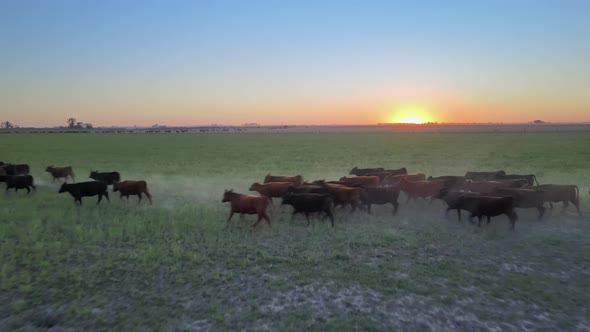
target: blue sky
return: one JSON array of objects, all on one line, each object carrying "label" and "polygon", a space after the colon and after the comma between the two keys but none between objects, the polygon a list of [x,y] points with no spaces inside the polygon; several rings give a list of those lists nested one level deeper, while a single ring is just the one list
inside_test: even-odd
[{"label": "blue sky", "polygon": [[397,112],[405,112],[407,104],[418,105],[434,120],[459,122],[492,121],[517,122],[540,118],[556,121],[590,121],[590,59],[590,1],[1,1],[0,6],[0,119],[27,125],[59,125],[69,116],[102,125],[196,124],[257,122],[266,124],[283,123],[372,123],[386,121]]}]

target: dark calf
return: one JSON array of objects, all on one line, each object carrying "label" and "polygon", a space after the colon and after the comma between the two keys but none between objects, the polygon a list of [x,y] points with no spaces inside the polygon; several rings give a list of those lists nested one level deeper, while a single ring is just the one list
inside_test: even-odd
[{"label": "dark calf", "polygon": [[334,227],[334,222],[332,210],[334,205],[330,195],[307,193],[298,194],[288,193],[282,199],[282,205],[291,205],[294,209],[292,215],[293,217],[298,213],[304,213],[306,217],[308,226],[310,225],[309,214],[317,212],[323,212],[330,218],[332,227]]},{"label": "dark calf", "polygon": [[440,194],[438,198],[442,200],[447,204],[447,208],[445,212],[445,217],[448,218],[448,212],[451,210],[456,210],[459,222],[461,219],[461,209],[459,203],[459,198],[466,196],[482,196],[483,194],[475,192],[455,191],[450,191],[443,189]]},{"label": "dark calf", "polygon": [[426,179],[429,181],[436,181],[443,182],[444,184],[445,189],[449,190],[457,189],[461,187],[464,183],[465,181],[465,177],[463,176],[442,176],[434,177],[430,176]]},{"label": "dark calf", "polygon": [[511,229],[514,229],[515,223],[518,217],[514,210],[515,205],[512,197],[475,196],[474,196],[465,195],[458,198],[457,206],[461,209],[471,212],[469,217],[470,221],[474,217],[478,217],[478,225],[479,227],[483,216],[487,216],[487,223],[489,224],[491,217],[494,217],[503,214],[507,215],[511,224]]},{"label": "dark calf", "polygon": [[109,195],[108,197],[107,187],[106,183],[98,181],[89,181],[87,182],[82,182],[71,184],[64,183],[59,190],[59,194],[60,193],[68,192],[75,200],[75,202],[81,205],[82,203],[82,197],[90,197],[98,195],[97,205],[101,202],[103,195],[110,202]]},{"label": "dark calf", "polygon": [[397,214],[396,213],[399,207],[398,199],[399,197],[399,191],[392,188],[386,187],[363,187],[364,195],[361,195],[361,200],[362,204],[367,206],[368,212],[370,215],[371,211],[371,205],[373,204],[377,205],[392,204],[393,208],[393,214]]},{"label": "dark calf", "polygon": [[89,178],[106,183],[107,185],[111,185],[115,182],[119,182],[120,180],[120,176],[119,172],[114,171],[112,172],[104,172],[92,171],[89,176]]},{"label": "dark calf", "polygon": [[497,171],[489,172],[474,172],[470,171],[465,174],[465,179],[475,180],[476,181],[488,181],[498,179],[506,175],[505,171],[501,170]]},{"label": "dark calf", "polygon": [[36,189],[32,175],[21,175],[13,176],[9,175],[0,176],[0,182],[6,182],[6,191],[14,189],[16,193],[19,189],[27,189],[27,194],[31,192],[30,188]]},{"label": "dark calf", "polygon": [[383,168],[369,168],[359,169],[359,168],[355,166],[350,172],[349,174],[352,175],[363,176],[372,175],[376,173],[384,172],[386,170]]},{"label": "dark calf", "polygon": [[6,164],[2,166],[4,169],[6,173],[6,175],[27,175],[30,173],[30,169],[29,165],[25,164]]}]

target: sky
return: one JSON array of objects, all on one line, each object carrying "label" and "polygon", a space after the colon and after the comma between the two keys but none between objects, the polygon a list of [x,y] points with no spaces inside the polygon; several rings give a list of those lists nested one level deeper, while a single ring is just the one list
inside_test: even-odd
[{"label": "sky", "polygon": [[64,126],[69,116],[99,126],[193,125],[258,123],[263,125],[284,124],[369,124],[383,122],[526,122],[537,119],[554,122],[590,122],[590,1],[557,0],[421,1],[318,1],[256,1],[195,0],[189,1],[126,1],[0,0],[0,119],[24,126]]}]

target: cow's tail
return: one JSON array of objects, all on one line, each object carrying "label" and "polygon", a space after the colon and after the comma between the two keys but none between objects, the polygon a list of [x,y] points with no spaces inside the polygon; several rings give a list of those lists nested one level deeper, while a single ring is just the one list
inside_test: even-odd
[{"label": "cow's tail", "polygon": [[533,174],[532,177],[533,175],[534,184],[535,182],[538,187],[539,184],[537,180],[536,175]]}]

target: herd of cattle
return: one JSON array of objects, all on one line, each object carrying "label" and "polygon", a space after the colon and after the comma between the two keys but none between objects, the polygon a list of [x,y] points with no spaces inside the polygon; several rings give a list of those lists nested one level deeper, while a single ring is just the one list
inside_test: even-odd
[{"label": "herd of cattle", "polygon": [[309,215],[313,213],[322,213],[329,217],[334,227],[333,208],[337,206],[351,206],[353,211],[360,206],[366,206],[367,212],[371,214],[371,205],[391,204],[395,215],[399,206],[398,200],[401,192],[407,197],[407,201],[419,199],[429,199],[431,204],[436,199],[444,201],[447,205],[446,216],[450,210],[456,210],[460,221],[462,210],[468,211],[470,221],[477,216],[480,226],[483,216],[490,222],[490,218],[504,214],[509,218],[512,230],[518,217],[515,211],[518,208],[536,208],[540,219],[544,216],[546,202],[552,208],[554,202],[563,202],[564,211],[572,202],[579,213],[579,188],[575,185],[547,184],[539,185],[535,175],[506,174],[503,170],[491,172],[468,172],[463,176],[449,176],[427,177],[423,174],[408,174],[406,168],[387,170],[380,168],[370,168],[360,169],[355,167],[349,172],[353,177],[344,176],[337,181],[318,180],[311,182],[304,182],[302,176],[266,176],[263,183],[254,183],[248,190],[258,192],[260,196],[240,194],[230,190],[225,190],[222,202],[230,202],[231,208],[228,223],[235,213],[244,214],[258,214],[255,226],[263,219],[271,223],[266,211],[273,198],[282,198],[282,204],[293,206],[292,216],[298,213],[305,214],[308,226],[310,224]]},{"label": "herd of cattle", "polygon": [[[266,212],[273,198],[282,198],[282,205],[291,205],[293,209],[292,215],[300,213],[305,214],[309,226],[309,214],[314,213],[322,213],[329,217],[334,227],[333,208],[339,206],[344,207],[350,205],[353,211],[364,205],[370,215],[372,205],[392,204],[392,214],[396,213],[399,207],[398,200],[401,192],[407,197],[407,202],[418,199],[441,200],[447,204],[446,216],[450,210],[456,210],[460,221],[462,210],[468,211],[470,221],[477,216],[480,226],[483,216],[490,222],[490,218],[504,214],[508,217],[513,228],[518,217],[514,209],[536,208],[540,219],[544,216],[546,202],[552,207],[554,202],[563,202],[564,211],[572,203],[580,214],[579,201],[579,188],[575,185],[551,184],[539,185],[535,175],[507,174],[503,170],[491,172],[468,172],[463,176],[449,176],[427,177],[423,174],[408,174],[406,168],[387,170],[380,168],[370,168],[360,169],[355,167],[349,172],[352,177],[344,176],[337,181],[316,180],[310,183],[304,182],[302,176],[266,176],[263,183],[253,183],[248,190],[258,192],[260,196],[236,193],[232,190],[225,190],[222,202],[230,202],[231,208],[228,223],[235,213],[243,214],[254,214],[258,216],[255,226],[263,219],[270,225],[271,221]],[[144,195],[153,203],[146,181],[121,180],[119,172],[91,172],[89,178],[94,180],[75,183],[75,175],[72,167],[47,166],[46,170],[54,180],[64,179],[58,193],[68,192],[80,206],[84,197],[98,196],[98,205],[104,196],[110,202],[107,187],[112,186],[114,192],[120,192],[120,198],[136,195],[139,203]],[[36,188],[28,164],[6,164],[0,161],[0,182],[6,183],[6,191],[11,190],[27,189],[27,193]],[[67,183],[69,178],[73,183]]]},{"label": "herd of cattle", "polygon": [[[139,181],[129,180],[121,181],[119,172],[102,172],[94,171],[90,173],[89,177],[95,181],[89,181],[74,183],[67,183],[68,178],[75,182],[75,175],[72,166],[61,167],[49,166],[45,169],[52,177],[53,181],[63,179],[64,181],[58,192],[61,193],[68,192],[74,199],[75,203],[82,205],[82,197],[87,197],[98,196],[98,200],[97,204],[100,203],[103,197],[110,201],[107,189],[109,185],[112,185],[114,191],[120,193],[121,200],[125,196],[128,200],[130,195],[137,195],[140,203],[143,193],[152,204],[151,195],[147,187],[147,183],[143,180]],[[31,189],[36,190],[33,177],[30,173],[30,167],[26,164],[6,164],[0,161],[0,182],[6,183],[6,191],[13,189],[18,192],[19,189],[26,189],[29,194]]]}]

